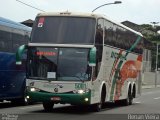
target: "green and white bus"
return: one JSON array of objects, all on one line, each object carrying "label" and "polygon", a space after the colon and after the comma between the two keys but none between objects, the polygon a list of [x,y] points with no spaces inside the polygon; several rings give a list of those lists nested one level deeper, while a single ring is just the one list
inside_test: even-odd
[{"label": "green and white bus", "polygon": [[92,105],[96,111],[101,110],[102,105],[106,102],[113,102],[120,101],[126,105],[132,104],[133,99],[141,94],[141,83],[142,79],[141,75],[142,61],[142,56],[144,45],[144,41],[143,36],[139,33],[121,24],[115,22],[109,19],[105,16],[92,13],[82,13],[62,12],[60,13],[42,13],[37,15],[33,28],[31,36],[31,42],[19,49],[17,53],[17,64],[20,64],[21,60],[21,54],[26,47],[27,51],[27,78],[28,98],[32,100],[32,101],[43,102],[43,106],[46,111],[52,110],[55,103],[56,104],[87,105]]}]

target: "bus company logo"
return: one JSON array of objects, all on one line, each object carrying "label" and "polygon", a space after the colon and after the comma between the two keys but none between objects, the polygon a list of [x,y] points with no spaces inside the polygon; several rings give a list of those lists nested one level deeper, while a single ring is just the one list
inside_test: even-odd
[{"label": "bus company logo", "polygon": [[38,22],[38,27],[43,27],[44,22],[44,18],[40,18]]},{"label": "bus company logo", "polygon": [[54,92],[58,92],[58,88],[56,88],[58,87],[54,88]]},{"label": "bus company logo", "polygon": [[30,86],[34,86],[34,82],[32,82],[31,81]]},{"label": "bus company logo", "polygon": [[55,84],[56,87],[63,88],[63,85],[57,84]]}]

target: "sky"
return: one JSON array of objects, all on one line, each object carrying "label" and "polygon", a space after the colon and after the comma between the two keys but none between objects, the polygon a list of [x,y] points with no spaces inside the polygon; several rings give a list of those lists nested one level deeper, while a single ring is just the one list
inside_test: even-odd
[{"label": "sky", "polygon": [[[151,22],[160,22],[160,0],[121,0],[122,4],[117,4],[107,5],[96,10],[94,13],[103,14],[116,21],[117,22],[122,22],[127,20],[137,24],[151,24]],[[91,13],[93,9],[101,5],[114,2],[114,0],[19,0],[25,3],[45,11],[46,12],[59,12],[68,11],[66,10],[73,12],[84,12]],[[42,12],[27,6],[15,0],[1,0],[0,9],[0,17],[3,17],[17,22],[21,22],[30,19],[34,20],[37,14]]]}]

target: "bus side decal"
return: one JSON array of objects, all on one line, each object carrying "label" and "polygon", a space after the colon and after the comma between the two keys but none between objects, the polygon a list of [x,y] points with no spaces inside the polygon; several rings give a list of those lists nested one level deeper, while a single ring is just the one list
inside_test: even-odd
[{"label": "bus side decal", "polygon": [[[111,73],[111,77],[110,77],[111,79],[113,75],[113,71],[115,73],[112,81],[110,95],[110,100],[112,101],[114,97],[115,88],[116,86],[116,82],[118,79],[119,77],[120,79],[120,73],[121,69],[120,69],[123,64],[124,61],[121,59],[120,58],[122,57],[120,57],[122,53],[122,51],[120,51],[119,54],[120,54],[117,59],[116,58],[112,68]],[[141,40],[141,36],[138,36],[136,41],[135,42],[131,47],[129,50],[128,49],[125,55],[126,58],[129,53],[130,52],[133,50],[140,41]],[[119,64],[118,62],[119,60]]]}]

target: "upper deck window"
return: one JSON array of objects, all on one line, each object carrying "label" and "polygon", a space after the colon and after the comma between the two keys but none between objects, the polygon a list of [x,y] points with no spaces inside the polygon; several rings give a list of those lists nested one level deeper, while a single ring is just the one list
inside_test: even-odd
[{"label": "upper deck window", "polygon": [[31,38],[31,42],[36,43],[46,43],[63,44],[92,44],[94,43],[94,39],[95,31],[96,20],[92,18],[78,17],[68,17],[54,16],[52,16],[47,17],[40,17],[36,18],[36,21],[33,27],[33,30]]}]

